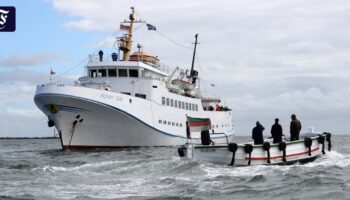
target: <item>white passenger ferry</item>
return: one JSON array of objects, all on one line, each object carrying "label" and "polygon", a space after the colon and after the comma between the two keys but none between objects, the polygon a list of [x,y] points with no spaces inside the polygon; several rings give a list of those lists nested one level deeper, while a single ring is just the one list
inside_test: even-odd
[{"label": "white passenger ferry", "polygon": [[[193,69],[193,60],[191,70],[184,70],[177,67],[169,74],[160,63],[158,57],[145,53],[141,49],[131,54],[133,28],[135,23],[146,23],[134,18],[134,8],[128,19],[122,22],[123,28],[128,27],[128,33],[125,38],[118,38],[120,54],[104,55],[102,51],[95,55],[91,55],[86,65],[86,74],[78,79],[73,85],[58,83],[50,83],[38,85],[36,91],[34,100],[39,109],[48,117],[48,126],[57,128],[63,149],[114,147],[163,146],[184,144],[187,139],[186,134],[186,116],[210,119],[212,128],[211,139],[217,143],[226,143],[233,138],[232,111],[224,105],[222,100],[217,96],[202,92],[199,88],[199,79],[198,72]],[[194,132],[191,136],[193,142],[200,139],[200,132]],[[193,51],[195,56],[196,44]]]}]

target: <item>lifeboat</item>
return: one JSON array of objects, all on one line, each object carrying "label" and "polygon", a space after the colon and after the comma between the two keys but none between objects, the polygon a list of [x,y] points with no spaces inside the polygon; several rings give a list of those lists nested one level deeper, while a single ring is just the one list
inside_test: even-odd
[{"label": "lifeboat", "polygon": [[195,84],[193,84],[187,81],[179,79],[175,79],[170,82],[174,85],[180,86],[179,87],[182,89],[186,91],[191,90],[193,90],[195,88]]},{"label": "lifeboat", "polygon": [[185,93],[184,90],[179,87],[179,86],[172,84],[168,83],[170,84],[167,84],[166,86],[169,90],[171,92],[183,95]]}]

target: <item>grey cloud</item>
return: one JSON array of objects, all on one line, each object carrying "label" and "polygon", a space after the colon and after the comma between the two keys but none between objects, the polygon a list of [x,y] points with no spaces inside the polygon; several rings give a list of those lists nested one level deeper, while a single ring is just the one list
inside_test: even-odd
[{"label": "grey cloud", "polygon": [[7,57],[0,57],[0,67],[7,67],[11,68],[16,67],[21,67],[36,66],[50,63],[56,56],[56,54],[51,52],[43,52],[45,53],[40,53],[33,55],[25,55],[21,53],[14,53],[10,55]]},{"label": "grey cloud", "polygon": [[25,82],[33,84],[38,84],[46,82],[50,81],[49,80],[49,70],[47,73],[41,72],[32,71],[20,69],[16,69],[16,70],[5,71],[1,71],[0,76],[0,84],[3,84],[9,82]]}]

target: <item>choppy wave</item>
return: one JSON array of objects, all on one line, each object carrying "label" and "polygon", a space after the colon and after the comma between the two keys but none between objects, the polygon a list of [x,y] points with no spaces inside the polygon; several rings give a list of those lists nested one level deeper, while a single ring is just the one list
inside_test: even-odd
[{"label": "choppy wave", "polygon": [[41,145],[36,143],[34,148],[29,144],[24,149],[34,149],[30,151],[0,151],[0,198],[15,199],[136,199],[267,199],[306,199],[310,198],[329,199],[346,199],[350,189],[350,150],[345,152],[332,151],[312,163],[281,166],[276,165],[270,166],[255,166],[237,167],[180,159],[177,155],[177,148],[151,148],[129,149],[118,151],[74,152],[66,152],[58,150],[46,149],[38,149]]}]

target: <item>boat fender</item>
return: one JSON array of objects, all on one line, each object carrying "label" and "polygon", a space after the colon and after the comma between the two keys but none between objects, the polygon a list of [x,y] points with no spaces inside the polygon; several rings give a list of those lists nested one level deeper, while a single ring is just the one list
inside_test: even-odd
[{"label": "boat fender", "polygon": [[248,163],[249,166],[251,163],[251,154],[253,150],[253,146],[250,144],[245,144],[244,150],[246,151],[244,152],[249,154]]},{"label": "boat fender", "polygon": [[279,150],[284,152],[283,153],[282,161],[284,162],[288,161],[286,159],[286,149],[287,145],[285,141],[284,143],[283,141],[279,143]]},{"label": "boat fender", "polygon": [[264,142],[263,144],[263,148],[266,152],[267,150],[267,163],[271,163],[270,158],[270,143],[268,142]]},{"label": "boat fender", "polygon": [[305,147],[309,148],[308,149],[308,155],[311,156],[311,152],[312,140],[310,137],[305,137],[304,139],[304,143]]},{"label": "boat fender", "polygon": [[331,151],[331,145],[332,147],[331,142],[331,133],[326,133],[326,140],[328,143],[328,151]]},{"label": "boat fender", "polygon": [[319,136],[318,139],[319,144],[322,144],[322,153],[325,154],[325,136],[324,136],[320,134],[317,136]]},{"label": "boat fender", "polygon": [[229,166],[233,166],[234,164],[235,158],[235,154],[238,148],[238,145],[235,143],[229,143],[228,147],[230,152],[234,153],[232,155],[232,159],[230,164],[229,165]]},{"label": "boat fender", "polygon": [[179,147],[178,149],[178,153],[180,157],[184,157],[185,156],[184,147]]}]

